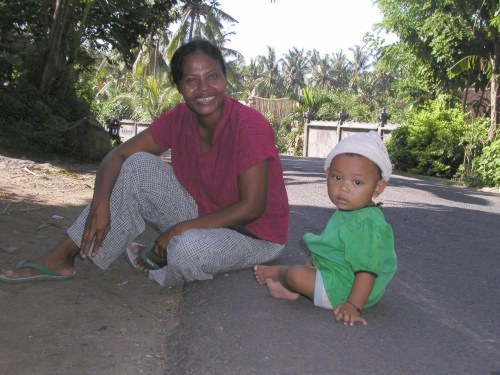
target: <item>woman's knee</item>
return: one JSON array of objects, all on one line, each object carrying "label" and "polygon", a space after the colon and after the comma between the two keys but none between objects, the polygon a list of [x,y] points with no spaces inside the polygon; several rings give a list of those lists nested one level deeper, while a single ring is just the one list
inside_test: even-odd
[{"label": "woman's knee", "polygon": [[145,152],[136,152],[128,157],[123,163],[122,170],[127,169],[137,170],[142,168],[146,165],[150,165],[151,163],[155,163],[158,159],[158,157],[152,154]]},{"label": "woman's knee", "polygon": [[204,264],[203,255],[203,251],[199,249],[195,245],[190,237],[183,234],[171,239],[170,243],[167,250],[168,264],[172,267],[179,270],[183,270],[188,273],[195,273],[200,272]]},{"label": "woman's knee", "polygon": [[145,152],[138,152],[129,156],[124,162],[122,166],[120,176],[124,181],[126,183],[132,181],[139,186],[145,186],[149,188],[150,184],[159,185],[163,175],[169,171],[170,166],[161,160],[158,156]]}]

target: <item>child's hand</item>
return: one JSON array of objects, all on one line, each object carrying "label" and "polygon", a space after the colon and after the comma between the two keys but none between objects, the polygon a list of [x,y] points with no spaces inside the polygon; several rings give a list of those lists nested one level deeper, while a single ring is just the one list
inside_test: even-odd
[{"label": "child's hand", "polygon": [[332,313],[334,316],[336,321],[343,321],[345,325],[354,326],[356,322],[361,324],[366,325],[367,323],[365,319],[361,317],[360,312],[352,305],[348,303],[343,303],[336,308]]}]

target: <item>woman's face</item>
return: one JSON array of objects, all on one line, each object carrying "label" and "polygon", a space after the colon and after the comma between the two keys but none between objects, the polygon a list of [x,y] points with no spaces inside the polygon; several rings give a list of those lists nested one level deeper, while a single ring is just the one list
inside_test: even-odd
[{"label": "woman's face", "polygon": [[226,81],[219,62],[200,51],[198,51],[185,57],[183,65],[183,75],[179,84],[178,88],[186,103],[199,117],[207,121],[216,121],[219,119],[225,95]]}]

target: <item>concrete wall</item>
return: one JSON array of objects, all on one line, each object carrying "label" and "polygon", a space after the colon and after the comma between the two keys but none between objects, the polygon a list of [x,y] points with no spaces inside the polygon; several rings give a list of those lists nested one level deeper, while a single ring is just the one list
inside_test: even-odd
[{"label": "concrete wall", "polygon": [[146,129],[147,129],[150,124],[149,122],[137,122],[130,120],[121,120],[122,127],[120,129],[120,137],[122,141],[123,142],[124,142]]},{"label": "concrete wall", "polygon": [[341,125],[336,122],[312,121],[304,125],[304,139],[303,156],[308,157],[325,158],[333,147],[342,139],[350,135],[362,132],[376,131],[382,138],[385,142],[390,136],[391,132],[399,126],[398,124],[386,124],[383,128],[377,123],[365,123],[347,122]]},{"label": "concrete wall", "polygon": [[[333,147],[342,139],[350,135],[361,132],[376,131],[382,138],[385,142],[390,136],[391,132],[399,126],[398,124],[386,124],[383,128],[377,123],[365,123],[347,122],[340,126],[337,122],[312,121],[304,126],[304,138],[303,157],[325,158]],[[122,143],[144,130],[151,124],[147,122],[135,122],[131,120],[121,120],[122,126],[120,130],[120,135]]]}]

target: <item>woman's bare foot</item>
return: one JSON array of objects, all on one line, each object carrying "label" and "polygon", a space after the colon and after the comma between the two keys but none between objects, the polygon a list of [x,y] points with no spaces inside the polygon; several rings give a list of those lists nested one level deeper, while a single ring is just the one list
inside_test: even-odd
[{"label": "woman's bare foot", "polygon": [[[145,272],[149,272],[152,268],[152,267],[145,263],[145,261],[138,255],[149,245],[145,245],[138,243],[133,242],[127,249],[129,261],[133,263],[133,267],[141,271]],[[146,257],[152,261],[160,267],[166,266],[166,261],[164,257],[160,257],[155,254],[154,251],[149,251]]]},{"label": "woman's bare foot", "polygon": [[281,271],[287,268],[287,266],[272,266],[256,265],[254,268],[254,275],[258,283],[262,285],[266,284],[266,280],[270,278],[275,281],[279,281]]},{"label": "woman's bare foot", "polygon": [[284,287],[281,283],[280,281],[276,281],[270,278],[268,278],[265,283],[268,289],[269,294],[274,298],[290,300],[291,301],[297,300],[300,296],[299,294],[291,292]]},{"label": "woman's bare foot", "polygon": [[[35,259],[31,260],[31,262],[45,267],[57,273],[62,276],[69,276],[75,274],[74,261],[75,257],[79,254],[79,247],[72,241],[70,237],[64,236],[66,237],[47,253]],[[14,269],[6,270],[2,269],[0,273],[7,278],[12,279],[25,278],[41,274],[38,270],[31,268],[21,268],[19,269]]]}]

